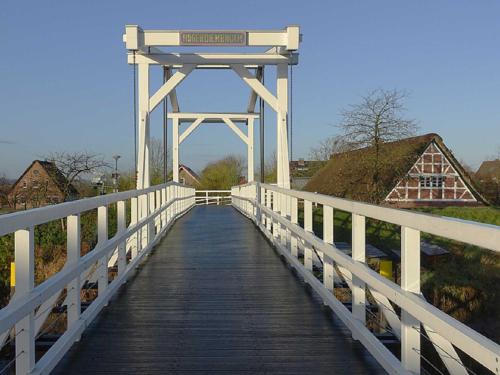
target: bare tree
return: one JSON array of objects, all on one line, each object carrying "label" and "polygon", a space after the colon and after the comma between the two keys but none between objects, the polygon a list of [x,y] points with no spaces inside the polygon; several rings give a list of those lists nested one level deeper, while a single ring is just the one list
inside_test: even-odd
[{"label": "bare tree", "polygon": [[379,89],[371,92],[367,95],[362,97],[361,102],[351,106],[347,109],[342,111],[342,121],[338,126],[343,132],[342,138],[348,148],[353,149],[368,147],[373,147],[374,151],[370,161],[364,161],[371,166],[372,176],[371,187],[372,185],[372,200],[377,203],[380,198],[380,194],[382,189],[380,172],[381,170],[381,147],[384,143],[399,140],[414,135],[418,128],[415,121],[410,119],[405,118],[404,113],[406,110],[403,103],[408,94],[397,90],[385,90]]},{"label": "bare tree", "polygon": [[264,178],[266,183],[276,183],[277,181],[277,158],[276,151],[274,150],[265,162],[264,171]]},{"label": "bare tree", "polygon": [[165,156],[162,140],[155,138],[150,138],[150,172],[151,184],[154,185],[164,182],[164,167],[166,161],[168,167],[168,158],[169,156],[167,151],[167,159]]},{"label": "bare tree", "polygon": [[9,181],[4,173],[0,174],[0,207],[7,205],[8,205],[9,201],[8,200],[8,195],[12,186],[12,185]]},{"label": "bare tree", "polygon": [[379,89],[371,92],[367,95],[362,97],[361,103],[349,106],[350,108],[342,111],[342,121],[338,127],[343,131],[343,139],[346,144],[353,148],[358,148],[370,146],[376,147],[383,143],[398,140],[415,134],[418,128],[414,120],[406,119],[403,115],[406,110],[403,103],[408,94],[397,90],[385,90]]},{"label": "bare tree", "polygon": [[333,154],[344,152],[349,150],[349,147],[346,143],[343,137],[339,136],[331,136],[319,142],[317,146],[311,148],[309,154],[310,160],[328,161]]},{"label": "bare tree", "polygon": [[67,199],[70,193],[72,184],[82,177],[102,170],[110,167],[109,163],[105,161],[102,155],[85,152],[54,152],[45,156],[45,160],[53,162],[65,178],[65,181],[62,180],[64,199]]}]

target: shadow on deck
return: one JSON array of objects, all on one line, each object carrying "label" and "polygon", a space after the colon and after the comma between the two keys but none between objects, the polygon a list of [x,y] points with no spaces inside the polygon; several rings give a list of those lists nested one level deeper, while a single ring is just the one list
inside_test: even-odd
[{"label": "shadow on deck", "polygon": [[219,373],[320,374],[324,373],[375,374],[384,372],[362,346],[350,339],[350,333],[292,273],[253,224],[230,206],[199,206],[179,220],[135,275],[121,290],[85,332],[80,342],[76,343],[54,370],[55,374],[83,374],[126,373],[152,374],[177,373]]}]

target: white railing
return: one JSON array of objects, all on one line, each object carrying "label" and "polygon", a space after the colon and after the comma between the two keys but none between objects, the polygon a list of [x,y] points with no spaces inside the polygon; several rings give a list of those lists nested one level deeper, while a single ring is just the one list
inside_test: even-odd
[{"label": "white railing", "polygon": [[[421,337],[428,339],[434,346],[449,373],[467,375],[468,370],[456,352],[458,348],[493,373],[498,374],[500,370],[500,346],[496,343],[454,319],[426,301],[420,292],[420,234],[423,232],[500,252],[500,227],[461,220],[383,207],[312,193],[285,189],[265,184],[252,183],[232,188],[232,204],[241,212],[251,218],[287,260],[332,309],[351,331],[353,338],[360,341],[385,369],[392,374],[418,374],[422,371],[421,362],[428,361],[421,353]],[[371,218],[401,226],[401,286],[383,277],[366,265],[365,248],[365,218]],[[394,336],[400,340],[401,353],[398,359],[366,326],[366,316],[370,302],[374,300]],[[334,209],[352,213],[352,256],[346,255],[334,246]],[[344,280],[351,290],[352,308],[348,308],[335,297],[336,280]],[[313,204],[323,206],[323,240],[316,236],[313,231]],[[323,269],[323,281],[318,280],[311,271],[316,263]],[[304,227],[299,226],[298,215],[299,205],[304,209]],[[400,315],[394,305],[401,310]]]},{"label": "white railing", "polygon": [[231,190],[196,190],[196,205],[206,205],[215,204],[213,205],[230,204],[231,202]]},{"label": "white railing", "polygon": [[[128,277],[171,226],[174,221],[195,205],[194,189],[175,183],[169,183],[140,190],[135,190],[96,197],[0,216],[0,237],[14,232],[15,252],[15,293],[9,304],[0,311],[0,342],[3,346],[7,339],[15,341],[15,355],[9,365],[15,365],[16,374],[48,374],[74,342],[78,340],[84,330]],[[67,262],[61,270],[37,286],[34,285],[35,260],[34,227],[55,220],[66,218],[67,242]],[[40,359],[35,360],[35,340],[39,337],[41,328],[51,311],[55,302],[65,295],[64,303],[67,307],[67,329]],[[97,208],[97,246],[84,256],[80,256],[80,214]],[[88,281],[97,281],[97,298],[81,313],[81,298],[82,286]],[[108,239],[108,207],[116,203],[117,221],[117,231],[114,237]],[[117,264],[117,276],[109,283],[109,267]],[[126,228],[126,201],[130,201],[130,225]]]}]

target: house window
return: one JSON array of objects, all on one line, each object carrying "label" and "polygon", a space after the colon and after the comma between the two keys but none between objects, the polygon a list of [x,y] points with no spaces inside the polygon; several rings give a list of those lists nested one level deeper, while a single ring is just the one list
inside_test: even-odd
[{"label": "house window", "polygon": [[443,186],[444,177],[442,176],[420,176],[420,187],[423,188],[442,188]]},{"label": "house window", "polygon": [[26,189],[27,187],[27,182],[25,181],[23,181],[23,188]]},{"label": "house window", "polygon": [[37,170],[33,170],[33,175],[35,176],[39,176],[39,171]]},{"label": "house window", "polygon": [[180,178],[180,183],[183,184],[185,184],[185,178],[183,177]]}]

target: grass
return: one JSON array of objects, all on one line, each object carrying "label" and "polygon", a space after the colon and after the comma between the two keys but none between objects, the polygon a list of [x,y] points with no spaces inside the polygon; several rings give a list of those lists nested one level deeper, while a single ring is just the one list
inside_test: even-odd
[{"label": "grass", "polygon": [[[488,250],[450,240],[445,238],[422,233],[422,239],[428,242],[434,243],[448,250],[450,254],[444,256],[430,258],[423,256],[421,272],[421,288],[428,301],[445,312],[497,342],[500,338],[500,324],[497,318],[500,314],[500,292],[496,286],[500,284],[500,255]],[[389,256],[393,256],[392,250],[400,250],[400,226],[367,218],[366,231],[367,242],[386,252]],[[476,221],[489,224],[500,225],[500,209],[489,207],[447,207],[445,208],[422,208],[417,211],[438,215]],[[334,226],[334,236],[336,242],[351,242],[351,214],[335,209]],[[322,210],[321,206],[313,210],[313,230],[318,237],[322,238],[323,227]],[[400,268],[399,259],[394,258],[395,281],[399,282]],[[299,224],[303,226],[303,208],[299,207]]]}]

